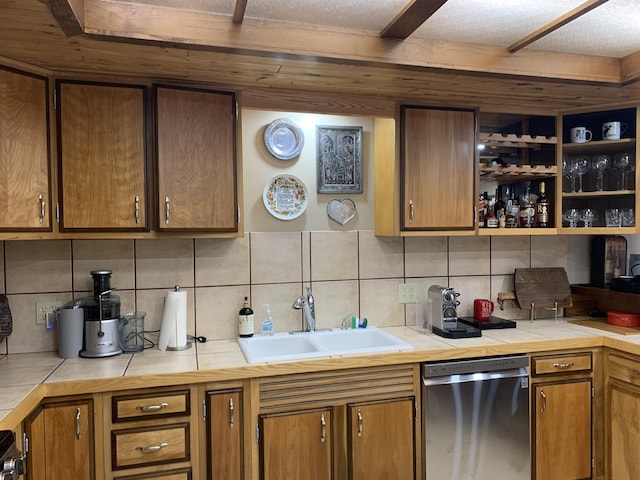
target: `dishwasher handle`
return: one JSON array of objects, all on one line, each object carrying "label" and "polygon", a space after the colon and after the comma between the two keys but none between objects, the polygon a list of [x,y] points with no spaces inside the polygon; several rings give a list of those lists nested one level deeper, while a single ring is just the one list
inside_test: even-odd
[{"label": "dishwasher handle", "polygon": [[427,378],[423,376],[422,379],[425,386],[465,383],[480,381],[509,378],[528,377],[528,374],[526,368],[515,368],[517,369],[512,369],[490,372],[482,372],[465,374],[447,375]]}]

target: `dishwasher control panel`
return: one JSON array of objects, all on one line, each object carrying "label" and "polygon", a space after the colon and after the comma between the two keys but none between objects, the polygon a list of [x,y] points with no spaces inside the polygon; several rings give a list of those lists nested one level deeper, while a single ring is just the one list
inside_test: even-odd
[{"label": "dishwasher control panel", "polygon": [[423,364],[422,375],[426,378],[455,375],[491,372],[502,370],[509,370],[522,368],[526,368],[529,364],[529,358],[525,355],[519,355],[515,356],[510,356],[492,357],[428,363]]}]

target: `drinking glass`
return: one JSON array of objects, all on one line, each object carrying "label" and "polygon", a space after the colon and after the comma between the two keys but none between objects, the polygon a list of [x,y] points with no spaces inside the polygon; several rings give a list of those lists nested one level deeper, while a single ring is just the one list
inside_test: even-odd
[{"label": "drinking glass", "polygon": [[[582,192],[582,179],[583,175],[589,171],[590,167],[590,157],[586,155],[578,155],[571,158],[570,163],[569,170],[571,173],[572,177],[578,178],[579,182],[578,192]],[[572,184],[572,192],[575,193],[575,181]]]},{"label": "drinking glass", "polygon": [[632,208],[622,208],[624,209],[620,209],[621,223],[623,227],[630,227],[635,226],[635,218],[634,209]]},{"label": "drinking glass", "polygon": [[628,153],[619,153],[614,156],[614,166],[620,170],[620,176],[618,186],[618,190],[628,190],[628,170],[630,169],[631,161],[631,155]]},{"label": "drinking glass", "polygon": [[605,223],[606,227],[621,227],[622,223],[622,218],[619,209],[605,209]]},{"label": "drinking glass", "polygon": [[598,219],[597,211],[589,208],[580,210],[580,215],[581,219],[584,223],[584,228],[588,228],[592,227],[594,222]]},{"label": "drinking glass", "polygon": [[580,222],[581,217],[580,213],[578,209],[568,209],[563,212],[563,219],[569,223],[568,227],[572,228],[576,228],[578,223],[579,220]]},{"label": "drinking glass", "polygon": [[609,168],[610,164],[610,159],[609,155],[603,154],[598,155],[594,156],[592,165],[594,169],[597,173],[596,182],[596,191],[604,191],[604,172]]}]

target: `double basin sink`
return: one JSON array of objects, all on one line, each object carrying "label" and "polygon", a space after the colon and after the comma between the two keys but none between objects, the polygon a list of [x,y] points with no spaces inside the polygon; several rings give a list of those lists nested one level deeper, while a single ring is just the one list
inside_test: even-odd
[{"label": "double basin sink", "polygon": [[347,355],[412,350],[413,346],[388,333],[373,327],[352,329],[336,329],[311,332],[279,333],[268,335],[255,335],[251,337],[238,339],[239,345],[247,362],[251,364],[329,357]]}]

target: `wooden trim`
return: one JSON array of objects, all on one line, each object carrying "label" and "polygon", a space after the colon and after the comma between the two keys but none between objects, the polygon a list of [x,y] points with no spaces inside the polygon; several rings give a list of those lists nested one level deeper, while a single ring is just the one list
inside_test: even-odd
[{"label": "wooden trim", "polygon": [[78,35],[84,33],[84,0],[42,0],[47,6],[56,20],[60,27],[67,37]]},{"label": "wooden trim", "polygon": [[609,0],[588,0],[588,1],[561,16],[537,30],[517,41],[508,47],[509,53],[514,53],[541,38],[585,14],[597,7],[607,2]]},{"label": "wooden trim", "polygon": [[410,35],[435,13],[441,7],[445,4],[447,0],[413,0],[404,7],[388,25],[384,27],[380,34],[381,37],[402,39],[406,39]]},{"label": "wooden trim", "polygon": [[637,81],[640,77],[640,51],[639,51],[626,56],[621,59],[621,82],[624,84],[628,84]]}]

